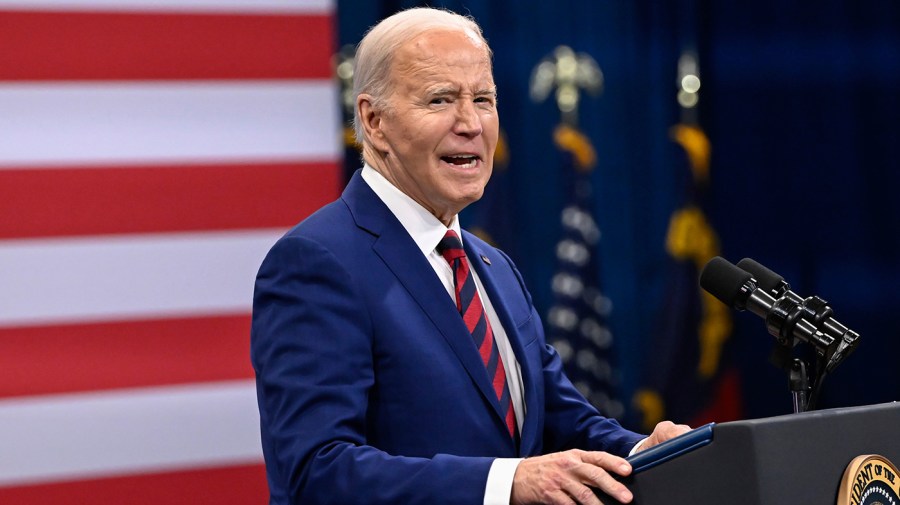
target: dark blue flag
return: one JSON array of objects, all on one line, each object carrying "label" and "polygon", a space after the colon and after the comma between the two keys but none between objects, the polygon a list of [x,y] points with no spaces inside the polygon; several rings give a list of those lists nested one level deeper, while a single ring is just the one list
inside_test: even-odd
[{"label": "dark blue flag", "polygon": [[600,261],[598,244],[601,238],[601,232],[593,216],[594,203],[590,175],[596,163],[596,155],[588,138],[571,126],[561,125],[555,130],[554,139],[564,158],[562,169],[567,181],[567,200],[561,214],[562,236],[556,247],[557,266],[552,282],[555,301],[547,315],[550,342],[560,354],[568,376],[583,395],[606,416],[620,417],[625,411],[616,394],[616,386],[619,380],[613,358],[613,336],[606,323],[613,305],[600,288]]},{"label": "dark blue flag", "polygon": [[741,401],[737,374],[727,358],[726,345],[732,329],[731,314],[727,307],[699,288],[698,279],[700,270],[713,257],[719,255],[718,239],[702,208],[700,197],[706,182],[709,166],[709,141],[697,126],[681,124],[672,129],[673,140],[683,147],[691,169],[689,181],[685,184],[684,202],[671,216],[665,244],[668,260],[665,298],[656,326],[651,347],[654,351],[648,358],[641,389],[636,393],[633,403],[641,417],[640,424],[644,430],[652,430],[656,423],[664,419],[696,426],[711,421],[721,422],[741,418]]}]

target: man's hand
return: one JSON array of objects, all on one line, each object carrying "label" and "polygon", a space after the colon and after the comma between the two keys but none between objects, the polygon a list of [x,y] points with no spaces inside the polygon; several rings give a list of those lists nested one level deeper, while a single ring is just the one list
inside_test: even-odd
[{"label": "man's hand", "polygon": [[663,421],[658,423],[648,438],[643,441],[638,451],[639,452],[654,446],[665,441],[683,434],[691,430],[690,426],[684,425],[678,425],[668,421]]},{"label": "man's hand", "polygon": [[510,505],[546,504],[551,505],[601,505],[592,488],[597,488],[623,503],[632,501],[632,493],[609,473],[625,476],[631,473],[631,466],[622,458],[603,452],[584,451],[575,449],[526,459],[519,464],[514,477]]}]

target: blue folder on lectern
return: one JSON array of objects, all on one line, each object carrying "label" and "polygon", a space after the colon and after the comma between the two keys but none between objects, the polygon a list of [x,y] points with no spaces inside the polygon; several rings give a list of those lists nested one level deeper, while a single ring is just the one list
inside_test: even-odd
[{"label": "blue folder on lectern", "polygon": [[632,474],[646,470],[710,443],[713,437],[713,429],[716,423],[710,423],[650,448],[637,453],[627,458],[632,467]]}]

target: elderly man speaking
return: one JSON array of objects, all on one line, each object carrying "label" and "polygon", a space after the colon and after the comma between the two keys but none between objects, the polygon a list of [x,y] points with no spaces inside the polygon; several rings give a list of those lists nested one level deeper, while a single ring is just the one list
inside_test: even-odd
[{"label": "elderly man speaking", "polygon": [[461,504],[600,503],[592,487],[626,503],[633,497],[614,477],[632,471],[623,457],[684,432],[689,428],[662,422],[648,438],[624,429],[614,420],[603,417],[579,394],[564,374],[558,354],[545,341],[541,323],[518,271],[506,255],[459,228],[457,213],[480,197],[490,176],[499,130],[496,90],[492,74],[492,53],[474,21],[447,11],[425,8],[402,11],[373,26],[358,47],[355,73],[355,131],[363,147],[364,166],[353,177],[341,197],[297,225],[274,245],[260,268],[255,289],[251,340],[261,422],[262,439],[272,504]]}]

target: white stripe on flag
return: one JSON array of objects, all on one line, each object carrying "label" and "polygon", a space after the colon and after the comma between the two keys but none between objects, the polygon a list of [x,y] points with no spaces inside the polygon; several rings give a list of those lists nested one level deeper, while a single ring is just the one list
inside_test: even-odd
[{"label": "white stripe on flag", "polygon": [[9,9],[34,11],[39,10],[66,11],[155,11],[246,13],[274,13],[329,14],[333,12],[335,0],[0,0],[0,10]]},{"label": "white stripe on flag", "polygon": [[242,313],[249,313],[255,276],[264,256],[284,229],[229,232],[157,234],[54,239],[14,240],[0,241],[0,283],[3,293],[0,303],[0,326],[39,325],[67,322]]},{"label": "white stripe on flag", "polygon": [[16,485],[92,477],[121,475],[142,471],[164,471],[262,462],[258,411],[253,380],[241,380],[216,383],[14,399],[0,401],[0,431],[3,435],[3,456],[0,460],[0,486]]},{"label": "white stripe on flag", "polygon": [[130,164],[256,160],[270,161],[337,160],[341,155],[337,89],[330,80],[250,80],[246,81],[178,81],[97,83],[93,82],[48,83],[36,82],[0,84],[0,167]]}]

